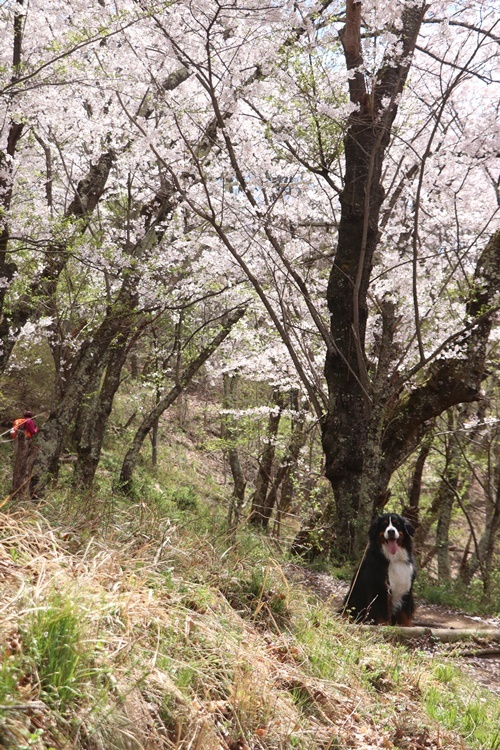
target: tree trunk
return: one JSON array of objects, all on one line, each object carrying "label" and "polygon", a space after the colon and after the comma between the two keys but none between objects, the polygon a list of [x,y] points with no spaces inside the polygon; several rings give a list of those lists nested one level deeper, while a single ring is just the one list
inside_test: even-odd
[{"label": "tree trunk", "polygon": [[491,511],[486,521],[484,545],[484,558],[483,571],[484,601],[489,602],[491,598],[492,588],[492,575],[494,571],[495,554],[498,543],[498,533],[500,529],[500,460],[496,464],[494,472],[494,490],[493,498],[494,500]]},{"label": "tree trunk", "polygon": [[255,491],[252,503],[252,509],[250,520],[252,524],[263,529],[267,529],[272,511],[272,507],[266,501],[273,468],[276,446],[276,439],[284,403],[283,396],[278,389],[275,389],[273,396],[274,406],[269,416],[267,432],[265,439],[265,445],[260,459]]},{"label": "tree trunk", "polygon": [[[331,334],[334,345],[327,354],[325,372],[330,397],[329,408],[322,425],[322,438],[326,461],[326,474],[333,487],[336,503],[336,553],[339,557],[350,556],[362,543],[358,535],[365,533],[368,497],[372,491],[384,495],[388,479],[381,482],[372,468],[368,475],[363,476],[367,442],[373,464],[381,463],[375,455],[380,451],[374,429],[369,437],[370,419],[374,411],[384,411],[372,398],[365,354],[365,338],[368,310],[367,297],[374,252],[378,245],[380,208],[383,200],[382,169],[393,122],[397,112],[397,100],[405,83],[424,10],[415,6],[406,8],[402,15],[401,49],[397,59],[386,60],[375,77],[377,81],[372,91],[367,91],[362,67],[361,28],[361,3],[347,0],[346,23],[341,35],[347,66],[351,74],[349,81],[350,98],[356,109],[350,116],[344,141],[345,167],[344,187],[340,197],[341,209],[337,250],[327,289],[327,300],[331,318]],[[379,423],[381,414],[377,414],[372,422],[372,428]]]},{"label": "tree trunk", "polygon": [[122,370],[127,356],[129,341],[128,331],[120,334],[112,348],[108,353],[105,362],[105,372],[99,387],[93,388],[93,378],[91,381],[92,393],[88,401],[80,411],[78,419],[82,422],[77,447],[78,458],[74,470],[73,482],[75,486],[87,489],[92,487],[100,458],[106,429],[113,405],[113,401],[120,384]]},{"label": "tree trunk", "polygon": [[392,474],[418,445],[429,430],[433,419],[454,405],[481,400],[481,383],[485,376],[485,365],[495,295],[500,285],[500,232],[496,232],[480,255],[471,289],[471,295],[465,309],[464,332],[451,343],[462,351],[462,355],[429,362],[425,369],[426,377],[421,385],[408,392],[402,388],[389,394],[371,385],[369,409],[362,403],[364,390],[352,359],[352,374],[340,361],[328,358],[326,371],[333,397],[332,402],[337,411],[330,410],[323,425],[323,444],[327,463],[326,473],[333,485],[336,502],[336,553],[340,558],[362,549],[366,528],[370,495],[375,506],[387,496],[387,486]]},{"label": "tree trunk", "polygon": [[245,308],[238,308],[224,319],[221,330],[188,366],[180,376],[175,386],[164,396],[150,413],[144,418],[137,431],[132,444],[126,453],[122,464],[119,481],[119,489],[126,493],[130,493],[133,473],[144,441],[152,428],[154,423],[176,400],[190,382],[197,372],[229,334],[232,328],[245,313]]},{"label": "tree trunk", "polygon": [[431,449],[431,442],[428,438],[423,444],[419,452],[414,466],[408,500],[408,504],[402,514],[407,517],[415,528],[419,527],[420,519],[420,502],[422,487],[422,480],[424,468]]},{"label": "tree trunk", "polygon": [[306,407],[301,409],[299,405],[299,394],[295,390],[291,394],[291,405],[294,412],[292,420],[290,441],[277,472],[275,480],[268,494],[266,505],[272,509],[276,503],[280,486],[281,492],[277,506],[275,527],[272,531],[279,537],[283,517],[289,510],[293,501],[294,486],[300,452],[306,441],[305,420]]},{"label": "tree trunk", "polygon": [[[245,499],[246,481],[241,466],[237,444],[238,432],[235,426],[235,421],[233,415],[225,414],[222,428],[222,436],[225,443],[225,452],[227,456],[233,481],[233,491],[229,506],[228,517],[228,525],[231,530],[235,529],[239,524]],[[235,408],[235,391],[238,380],[238,376],[233,374],[223,373],[223,408],[229,410]]]},{"label": "tree trunk", "polygon": [[151,438],[152,456],[151,461],[153,470],[157,468],[158,460],[158,442],[159,422],[158,418],[153,424],[151,431]]},{"label": "tree trunk", "polygon": [[491,576],[494,564],[494,557],[500,529],[500,461],[498,457],[494,468],[491,486],[491,496],[487,500],[487,513],[484,530],[469,561],[463,565],[461,572],[461,579],[466,586],[468,586],[476,572],[481,569],[484,591],[484,597],[487,601],[491,593]]},{"label": "tree trunk", "polygon": [[446,449],[446,461],[438,491],[438,500],[439,512],[436,533],[436,537],[438,572],[438,579],[440,583],[447,583],[451,581],[451,567],[449,555],[449,534],[453,507],[458,489],[461,456],[459,444],[454,434],[455,430],[455,416],[452,409],[448,412],[448,426],[449,432]]},{"label": "tree trunk", "polygon": [[[104,319],[91,339],[85,341],[72,363],[66,387],[53,411],[39,434],[39,450],[35,463],[33,481],[40,493],[57,474],[60,454],[70,427],[78,412],[81,402],[81,396],[86,393],[102,361],[118,342],[130,335],[137,312],[138,295],[137,286],[141,274],[140,263],[151,248],[156,245],[159,233],[165,233],[165,221],[173,207],[170,194],[165,194],[162,198],[154,218],[148,226],[143,236],[129,249],[130,267],[124,278],[122,285],[114,301],[108,305]],[[94,207],[102,190],[94,191],[90,180],[86,203],[82,199],[82,187],[75,199],[75,205],[88,210]]]},{"label": "tree trunk", "polygon": [[14,441],[14,460],[12,486],[12,495],[15,495],[16,499],[24,499],[32,497],[32,489],[31,484],[32,480],[33,466],[37,451],[37,438],[27,438],[23,430],[19,429]]},{"label": "tree trunk", "polygon": [[71,426],[80,408],[82,395],[88,392],[89,383],[94,382],[96,372],[115,340],[120,339],[129,330],[131,314],[135,307],[137,299],[135,279],[130,275],[124,283],[114,306],[110,306],[106,316],[91,341],[85,341],[74,363],[66,389],[59,402],[38,435],[39,448],[34,467],[33,485],[40,493],[57,475],[61,451]]}]

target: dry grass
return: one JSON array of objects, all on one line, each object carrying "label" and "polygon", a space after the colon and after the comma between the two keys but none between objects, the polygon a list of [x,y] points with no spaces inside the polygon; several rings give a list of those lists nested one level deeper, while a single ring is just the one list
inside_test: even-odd
[{"label": "dry grass", "polygon": [[[426,717],[421,699],[428,685],[438,684],[426,659],[346,627],[333,616],[330,608],[299,587],[290,588],[277,561],[253,557],[227,544],[223,556],[207,538],[174,527],[169,520],[142,505],[121,508],[108,523],[105,536],[90,532],[81,519],[50,526],[47,512],[31,508],[3,515],[0,536],[0,577],[3,593],[0,609],[0,633],[5,647],[1,655],[4,690],[0,708],[0,746],[8,750],[47,749],[228,750],[342,749],[461,750],[469,745]],[[63,695],[46,689],[36,644],[49,634],[34,632],[41,615],[63,608],[67,602],[68,629],[74,628],[73,654],[78,654]]]}]

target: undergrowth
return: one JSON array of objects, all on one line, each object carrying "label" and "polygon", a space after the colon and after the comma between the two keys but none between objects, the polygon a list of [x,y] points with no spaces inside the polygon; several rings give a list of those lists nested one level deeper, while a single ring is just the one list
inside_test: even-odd
[{"label": "undergrowth", "polygon": [[[114,514],[103,533],[96,527],[84,531],[74,495],[68,503],[63,492],[48,499],[39,509],[26,508],[2,517],[1,564],[9,583],[2,629],[5,644],[0,669],[0,746],[10,749],[186,748],[233,750],[303,748],[386,748],[418,750],[422,747],[473,748],[488,750],[497,747],[496,700],[426,653],[383,641],[382,636],[347,626],[307,590],[290,585],[286,575],[286,564],[266,538],[242,529],[234,541],[214,507],[210,533],[205,514],[197,515],[201,503],[182,511],[170,497],[147,504],[114,499]],[[96,507],[106,499],[95,497]]]},{"label": "undergrowth", "polygon": [[73,596],[56,592],[48,595],[46,601],[32,612],[28,611],[26,617],[19,630],[23,651],[33,671],[32,677],[39,685],[40,693],[48,703],[64,713],[82,697],[82,690],[89,676],[88,666],[91,661],[89,648],[84,642],[83,628],[85,621]]},{"label": "undergrowth", "polygon": [[465,611],[473,615],[487,615],[500,618],[500,571],[496,570],[492,575],[490,596],[485,600],[483,586],[480,580],[474,579],[467,585],[457,581],[440,584],[421,573],[416,583],[416,591],[427,603],[442,605]]},{"label": "undergrowth", "polygon": [[474,684],[448,659],[419,642],[408,647],[385,640],[381,632],[345,625],[329,601],[319,601],[311,591],[288,580],[289,560],[280,545],[242,525],[235,534],[227,529],[221,487],[190,463],[190,482],[179,460],[171,471],[161,470],[154,476],[139,470],[133,498],[123,498],[112,491],[112,470],[101,469],[98,491],[81,497],[63,477],[59,488],[37,505],[4,506],[0,531],[0,568],[4,589],[0,623],[0,747],[10,750],[252,750],[333,750],[423,750],[499,750],[499,697]]}]

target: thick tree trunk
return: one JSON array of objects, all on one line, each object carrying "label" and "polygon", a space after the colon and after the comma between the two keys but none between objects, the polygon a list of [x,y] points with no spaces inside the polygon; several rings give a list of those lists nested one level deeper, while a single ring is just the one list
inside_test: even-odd
[{"label": "thick tree trunk", "polygon": [[[336,500],[336,552],[341,558],[362,545],[358,538],[368,513],[368,496],[373,491],[384,494],[385,488],[374,470],[377,459],[379,437],[369,428],[373,411],[381,411],[371,392],[365,353],[365,338],[368,309],[367,296],[374,252],[378,245],[380,208],[384,197],[382,174],[385,151],[389,142],[392,124],[397,112],[397,101],[406,80],[424,9],[413,6],[403,11],[400,54],[397,59],[386,60],[377,74],[373,90],[367,91],[362,67],[361,28],[361,3],[347,0],[346,23],[341,35],[348,70],[351,74],[349,85],[351,102],[358,108],[350,115],[344,143],[345,163],[344,187],[340,197],[341,207],[337,250],[328,285],[327,300],[331,316],[331,335],[334,344],[326,359],[325,374],[329,390],[329,408],[323,423],[323,444],[326,460],[326,475],[331,482]],[[371,455],[370,479],[364,473],[367,448]],[[380,414],[375,414],[371,426],[379,425]]]},{"label": "thick tree trunk", "polygon": [[129,338],[126,332],[122,332],[109,352],[105,361],[105,373],[100,386],[89,396],[89,400],[80,411],[78,418],[81,422],[77,447],[77,461],[74,471],[73,482],[75,486],[87,489],[92,487],[95,475],[100,458],[106,429],[113,405],[113,401],[120,384],[121,374],[126,358],[128,350]]},{"label": "thick tree trunk", "polygon": [[[369,284],[374,252],[379,242],[380,210],[384,195],[382,175],[385,154],[397,108],[397,102],[405,83],[426,6],[406,6],[402,14],[399,52],[390,59],[385,60],[376,75],[372,90],[368,91],[362,70],[361,21],[361,3],[348,0],[346,8],[346,24],[341,34],[348,70],[350,98],[356,109],[350,116],[344,142],[345,168],[344,186],[340,197],[341,209],[337,250],[328,285],[327,299],[331,317],[332,346],[326,358],[325,373],[329,391],[328,411],[322,423],[322,438],[326,461],[326,475],[331,481],[336,503],[336,540],[334,552],[339,557],[353,556],[363,548],[367,524],[372,513],[386,502],[388,483],[393,472],[418,445],[428,430],[430,421],[454,404],[479,399],[490,324],[490,309],[500,276],[500,233],[493,238],[481,256],[466,315],[476,319],[468,334],[453,342],[462,349],[462,358],[426,364],[422,351],[422,367],[427,374],[426,383],[407,394],[394,378],[388,378],[391,348],[379,354],[378,371],[374,378],[368,370],[365,347]],[[384,325],[389,325],[388,310],[383,312]],[[386,335],[390,342],[390,325]]]}]

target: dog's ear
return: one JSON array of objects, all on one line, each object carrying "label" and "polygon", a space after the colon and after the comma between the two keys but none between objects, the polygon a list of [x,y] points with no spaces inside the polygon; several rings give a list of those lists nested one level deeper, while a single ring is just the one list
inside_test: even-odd
[{"label": "dog's ear", "polygon": [[409,536],[414,536],[415,532],[415,530],[412,524],[408,518],[402,517],[402,520],[404,524],[405,529]]},{"label": "dog's ear", "polygon": [[368,537],[370,542],[375,542],[378,536],[380,529],[380,517],[375,517],[372,522],[369,530]]}]

